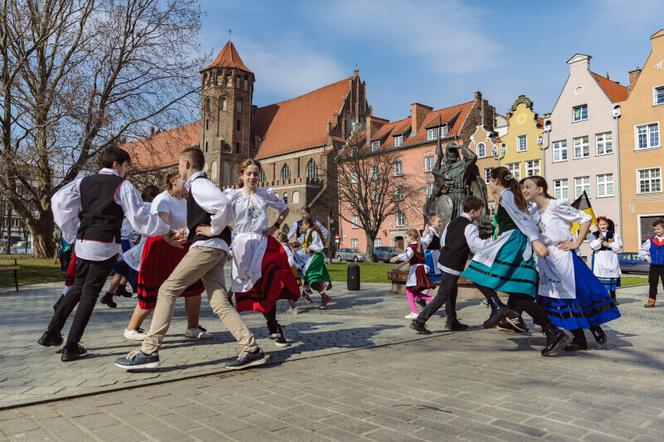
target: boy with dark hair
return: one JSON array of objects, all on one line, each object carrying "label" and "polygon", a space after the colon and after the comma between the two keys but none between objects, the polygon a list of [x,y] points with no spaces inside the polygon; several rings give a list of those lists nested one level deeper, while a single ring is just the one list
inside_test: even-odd
[{"label": "boy with dark hair", "polygon": [[[226,369],[240,369],[265,363],[266,357],[256,342],[253,334],[248,328],[237,311],[228,300],[225,282],[224,265],[228,257],[231,234],[228,225],[232,222],[233,214],[232,206],[226,196],[215,184],[208,180],[206,175],[202,170],[204,166],[204,155],[199,148],[188,148],[181,153],[178,166],[180,176],[186,180],[185,186],[189,191],[187,199],[187,225],[190,248],[168,278],[159,288],[157,302],[149,330],[140,349],[134,350],[126,356],[116,360],[116,366],[129,370],[155,368],[160,365],[158,351],[162,344],[171,322],[176,298],[197,280],[202,280],[213,312],[218,316],[241,346],[242,350],[237,358],[225,363]],[[210,226],[210,237],[196,232],[198,226]]]},{"label": "boy with dark hair", "polygon": [[[411,322],[410,327],[419,334],[428,334],[432,333],[425,326],[427,320],[444,304],[446,305],[446,322],[445,329],[453,331],[464,331],[468,326],[459,322],[456,316],[456,302],[458,291],[458,280],[466,265],[469,254],[483,248],[487,241],[480,238],[479,230],[473,221],[480,219],[484,212],[484,203],[481,199],[474,196],[468,196],[464,201],[462,215],[449,222],[440,238],[441,248],[438,264],[439,268],[442,272],[441,284],[435,297],[426,306],[416,319]],[[504,316],[507,312],[507,307],[502,307],[498,313]]]},{"label": "boy with dark hair", "polygon": [[646,259],[650,263],[649,274],[649,297],[647,303],[643,306],[646,308],[654,308],[656,305],[656,299],[658,282],[661,280],[664,287],[664,219],[660,218],[652,223],[655,235],[651,238],[643,243],[639,252],[639,256]]},{"label": "boy with dark hair", "polygon": [[61,361],[68,362],[84,357],[88,352],[79,343],[92,313],[98,297],[121,251],[121,228],[124,216],[128,219],[132,227],[144,236],[165,235],[173,245],[179,246],[172,229],[157,216],[151,214],[144,204],[136,187],[124,178],[128,170],[130,159],[127,151],[112,145],[102,152],[100,160],[102,168],[97,174],[78,179],[60,189],[51,199],[55,223],[62,229],[64,239],[71,243],[75,242],[76,264],[76,274],[73,284],[66,295],[58,305],[47,329],[37,342],[44,346],[58,346],[64,341],[60,333],[67,319],[77,304],[79,304],[65,344],[62,350]]}]

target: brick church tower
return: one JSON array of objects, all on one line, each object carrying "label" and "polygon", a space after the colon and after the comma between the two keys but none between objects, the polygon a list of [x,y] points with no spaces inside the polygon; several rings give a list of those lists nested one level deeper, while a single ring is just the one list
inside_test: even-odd
[{"label": "brick church tower", "polygon": [[235,185],[238,179],[238,168],[241,161],[250,157],[251,121],[253,88],[255,79],[253,74],[243,62],[232,42],[229,41],[210,65],[201,71],[202,86],[201,113],[201,137],[200,146],[206,156],[206,170],[210,179],[222,188]]}]

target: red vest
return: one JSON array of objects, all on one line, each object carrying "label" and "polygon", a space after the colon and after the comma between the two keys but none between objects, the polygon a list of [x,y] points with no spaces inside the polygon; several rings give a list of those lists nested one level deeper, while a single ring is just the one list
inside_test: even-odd
[{"label": "red vest", "polygon": [[424,255],[422,251],[418,251],[418,245],[416,244],[409,244],[408,247],[412,249],[414,253],[412,257],[410,258],[409,263],[410,265],[423,264],[425,263]]}]

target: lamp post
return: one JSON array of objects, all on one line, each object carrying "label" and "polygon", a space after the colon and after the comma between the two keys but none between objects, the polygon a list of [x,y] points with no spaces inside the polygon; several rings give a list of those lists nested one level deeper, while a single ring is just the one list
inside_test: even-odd
[{"label": "lamp post", "polygon": [[621,105],[615,105],[612,111],[612,116],[615,122],[615,140],[614,138],[615,153],[617,156],[617,181],[618,209],[619,207],[618,215],[618,219],[619,231],[621,240],[623,240],[622,206],[621,176],[620,148],[619,143],[619,119],[621,116]]},{"label": "lamp post", "polygon": [[546,155],[545,151],[550,147],[550,133],[552,129],[552,124],[550,120],[547,120],[544,125],[544,132],[545,136],[538,136],[537,143],[539,149],[544,153],[542,158],[543,162],[542,167],[542,176],[546,179],[546,160],[545,155]]}]

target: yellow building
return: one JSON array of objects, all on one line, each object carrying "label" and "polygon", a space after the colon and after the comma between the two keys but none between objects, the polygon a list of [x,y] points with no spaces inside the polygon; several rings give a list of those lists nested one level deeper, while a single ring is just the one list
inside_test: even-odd
[{"label": "yellow building", "polygon": [[501,138],[502,149],[497,153],[500,165],[508,168],[517,179],[535,175],[543,175],[543,152],[538,143],[543,140],[543,129],[542,120],[533,110],[533,102],[524,95],[520,95],[512,105],[511,112],[507,114],[508,122],[507,132]]}]

